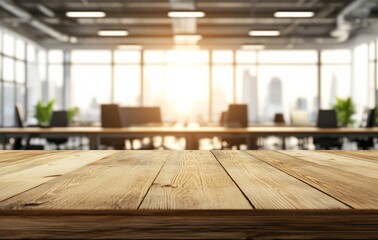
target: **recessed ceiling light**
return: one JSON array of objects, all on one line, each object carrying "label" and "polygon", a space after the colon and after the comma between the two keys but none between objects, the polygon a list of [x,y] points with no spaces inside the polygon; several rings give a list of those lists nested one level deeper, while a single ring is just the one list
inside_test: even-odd
[{"label": "recessed ceiling light", "polygon": [[79,40],[75,37],[70,37],[69,40],[70,43],[77,43],[78,41]]},{"label": "recessed ceiling light", "polygon": [[252,36],[278,36],[280,35],[280,31],[276,30],[251,30],[250,32],[249,30],[249,35]]},{"label": "recessed ceiling light", "polygon": [[99,11],[70,11],[65,13],[67,17],[76,18],[101,18],[106,16],[105,12]]},{"label": "recessed ceiling light", "polygon": [[168,13],[168,17],[175,18],[200,18],[205,16],[205,13],[201,11],[171,11]]},{"label": "recessed ceiling light", "polygon": [[175,43],[180,44],[195,44],[202,39],[202,36],[200,35],[175,35],[174,38]]},{"label": "recessed ceiling light", "polygon": [[265,45],[261,44],[245,44],[241,46],[241,49],[244,50],[261,50],[265,49]]},{"label": "recessed ceiling light", "polygon": [[314,16],[314,12],[310,11],[278,11],[274,13],[274,17],[279,18],[310,18]]},{"label": "recessed ceiling light", "polygon": [[118,44],[118,49],[121,50],[140,50],[144,47],[142,45],[130,44],[120,44],[119,46]]},{"label": "recessed ceiling light", "polygon": [[98,33],[99,36],[126,36],[128,35],[128,31],[124,30],[99,30]]}]

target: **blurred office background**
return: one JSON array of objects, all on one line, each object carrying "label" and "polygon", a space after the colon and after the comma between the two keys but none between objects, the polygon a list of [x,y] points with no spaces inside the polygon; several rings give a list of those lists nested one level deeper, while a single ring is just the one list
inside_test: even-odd
[{"label": "blurred office background", "polygon": [[[37,124],[35,117],[35,107],[39,101],[55,100],[54,110],[66,110],[75,107],[79,110],[71,123],[78,126],[101,126],[101,104],[117,103],[121,106],[160,106],[162,122],[184,124],[196,122],[203,126],[219,123],[222,112],[231,104],[248,104],[248,120],[251,125],[272,123],[276,113],[282,113],[286,123],[290,124],[293,111],[304,111],[312,124],[316,123],[319,109],[333,109],[337,98],[351,98],[355,106],[354,121],[349,127],[358,127],[361,123],[366,109],[374,109],[378,102],[378,7],[376,1],[344,1],[340,0],[324,1],[272,1],[182,1],[176,0],[136,1],[106,0],[68,1],[45,0],[9,1],[0,1],[1,26],[0,31],[0,94],[0,127],[16,127],[15,104],[20,105],[25,115],[25,122],[30,125]],[[167,15],[171,10],[200,10],[206,15],[199,18],[173,18]],[[107,14],[101,17],[71,17],[66,13],[79,10],[88,12],[98,10]],[[295,12],[302,11],[313,13],[310,17],[291,17],[279,18],[275,13],[282,10]],[[178,34],[202,36],[194,43],[173,41]],[[98,31],[119,29],[127,31],[125,36],[103,36]],[[278,30],[277,36],[253,36],[250,30]]]}]

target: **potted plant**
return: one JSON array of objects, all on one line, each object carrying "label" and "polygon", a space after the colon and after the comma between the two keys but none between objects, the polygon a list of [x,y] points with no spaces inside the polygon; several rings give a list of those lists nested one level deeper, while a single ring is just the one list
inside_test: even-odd
[{"label": "potted plant", "polygon": [[37,120],[40,127],[48,127],[50,124],[51,117],[53,112],[53,109],[55,102],[54,98],[47,103],[43,103],[42,101],[39,101],[35,107],[35,117]]},{"label": "potted plant", "polygon": [[76,115],[78,114],[79,110],[79,108],[78,107],[74,107],[69,109],[68,109],[67,113],[67,117],[68,123],[71,123]]},{"label": "potted plant", "polygon": [[354,121],[352,118],[352,116],[356,113],[355,106],[351,98],[352,97],[348,97],[344,99],[340,98],[337,98],[337,100],[334,106],[333,106],[337,114],[338,122],[340,126],[346,127],[351,125],[355,122]]}]

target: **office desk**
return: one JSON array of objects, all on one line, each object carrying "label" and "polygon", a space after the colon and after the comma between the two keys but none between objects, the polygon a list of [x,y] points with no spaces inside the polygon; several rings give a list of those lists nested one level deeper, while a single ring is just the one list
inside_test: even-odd
[{"label": "office desk", "polygon": [[98,149],[99,141],[101,137],[123,137],[132,138],[157,136],[178,136],[185,137],[187,145],[185,149],[194,150],[198,149],[198,139],[205,137],[221,136],[225,137],[236,136],[247,138],[247,144],[249,149],[256,149],[255,143],[256,137],[267,136],[289,137],[291,136],[300,137],[327,136],[344,137],[354,137],[363,136],[378,137],[378,128],[348,128],[322,129],[314,127],[258,127],[236,128],[212,127],[184,128],[186,127],[139,127],[117,128],[85,127],[68,127],[66,128],[0,128],[0,136],[7,137],[25,136],[30,135],[37,137],[46,137],[57,136],[61,137],[78,136],[84,136],[90,138],[90,149]]},{"label": "office desk", "polygon": [[109,239],[138,238],[170,239],[185,238],[243,239],[256,238],[321,238],[325,239],[342,238],[378,238],[378,151],[219,151],[0,151],[0,238],[26,238],[30,239],[53,238],[105,238]]}]

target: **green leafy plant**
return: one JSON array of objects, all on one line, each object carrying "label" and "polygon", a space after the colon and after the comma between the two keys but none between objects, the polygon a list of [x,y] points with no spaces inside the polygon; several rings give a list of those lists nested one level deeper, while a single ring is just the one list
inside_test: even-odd
[{"label": "green leafy plant", "polygon": [[74,107],[69,109],[68,108],[67,115],[67,119],[69,123],[71,123],[76,115],[78,114],[79,110],[79,108],[78,107]]},{"label": "green leafy plant", "polygon": [[350,97],[348,97],[344,99],[340,98],[337,98],[337,100],[334,106],[333,106],[337,114],[338,122],[341,126],[345,127],[354,123],[354,121],[352,118],[352,117],[355,113],[356,112],[354,103]]},{"label": "green leafy plant", "polygon": [[50,124],[50,120],[53,112],[53,109],[55,102],[54,98],[47,103],[43,103],[42,101],[39,101],[35,107],[35,117],[40,125],[43,126],[47,126]]}]

